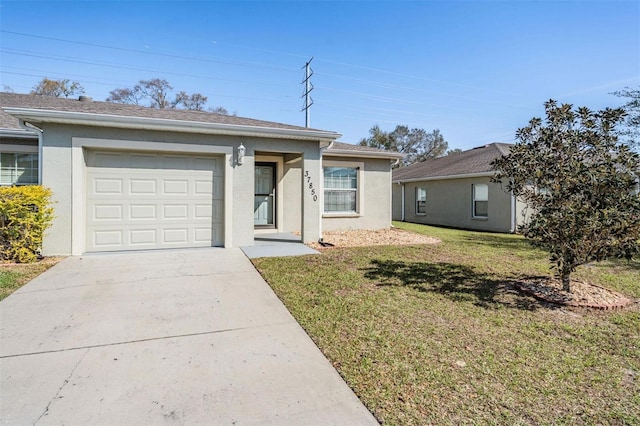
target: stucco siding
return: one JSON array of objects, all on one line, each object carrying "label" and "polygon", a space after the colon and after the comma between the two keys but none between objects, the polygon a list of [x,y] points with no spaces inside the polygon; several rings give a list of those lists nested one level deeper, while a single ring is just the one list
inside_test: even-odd
[{"label": "stucco siding", "polygon": [[[405,221],[410,222],[453,227],[467,229],[500,232],[511,232],[511,196],[502,190],[499,184],[491,183],[489,177],[434,180],[405,183],[405,208],[404,217]],[[473,184],[488,184],[488,214],[486,218],[473,218]],[[416,214],[416,187],[426,188],[426,214]],[[393,191],[394,218],[401,217],[402,193],[401,189]],[[394,183],[394,187],[400,185]]]},{"label": "stucco siding", "polygon": [[[189,153],[225,154],[225,246],[235,246],[252,245],[254,240],[254,160],[256,151],[265,152],[298,153],[305,159],[297,164],[299,172],[294,172],[287,177],[293,190],[299,197],[294,196],[292,202],[299,202],[298,214],[305,218],[305,227],[299,226],[299,230],[305,231],[305,241],[316,241],[320,234],[320,213],[318,201],[314,201],[307,192],[298,190],[301,184],[296,188],[294,180],[302,181],[302,164],[315,181],[320,183],[321,171],[318,142],[248,137],[237,137],[171,132],[48,124],[43,124],[42,184],[51,188],[53,192],[55,218],[44,239],[43,252],[47,255],[59,255],[78,254],[79,234],[84,232],[86,226],[82,210],[86,175],[84,153],[89,149],[102,149]],[[247,148],[244,164],[236,165],[236,149],[241,143]],[[292,217],[298,224],[302,222],[301,217]]]},{"label": "stucco siding", "polygon": [[402,208],[402,192],[403,186],[400,184],[393,184],[392,187],[392,220],[397,221],[403,221]]},{"label": "stucco siding", "polygon": [[283,213],[283,232],[301,232],[301,214],[302,192],[302,161],[297,161],[293,163],[284,162],[283,184],[284,188]]},{"label": "stucco siding", "polygon": [[358,182],[362,205],[359,206],[360,210],[358,215],[332,215],[324,214],[322,219],[323,231],[331,231],[361,229],[388,229],[391,224],[391,162],[387,159],[343,158],[330,156],[325,158],[325,163],[329,161],[333,164],[343,163],[347,165],[359,162],[363,164],[362,179]]}]

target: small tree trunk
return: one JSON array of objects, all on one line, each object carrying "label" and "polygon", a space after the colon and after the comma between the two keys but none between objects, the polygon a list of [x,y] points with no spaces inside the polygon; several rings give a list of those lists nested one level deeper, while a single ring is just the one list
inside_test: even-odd
[{"label": "small tree trunk", "polygon": [[570,283],[570,273],[566,272],[562,272],[561,274],[561,278],[562,286],[563,291],[571,292]]}]

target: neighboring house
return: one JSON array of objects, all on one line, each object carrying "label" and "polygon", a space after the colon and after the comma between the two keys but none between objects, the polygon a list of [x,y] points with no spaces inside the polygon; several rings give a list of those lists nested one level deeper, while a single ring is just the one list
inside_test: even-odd
[{"label": "neighboring house", "polygon": [[511,145],[502,143],[493,143],[488,145],[395,169],[393,173],[393,183],[392,198],[394,220],[475,230],[502,232],[516,232],[518,226],[522,225],[526,219],[527,210],[526,205],[504,191],[501,185],[490,181],[495,172],[490,165],[493,160],[508,153]]},{"label": "neighboring house", "polygon": [[253,245],[257,233],[299,232],[304,243],[322,238],[322,230],[371,229],[389,228],[391,221],[391,166],[402,154],[334,142],[341,135],[332,132],[206,112],[147,108],[137,106],[94,101],[90,98],[69,99],[6,93],[0,93],[0,160],[2,185],[39,183],[52,189],[54,196],[55,219],[44,240],[43,252],[47,255],[75,255],[90,252],[209,246],[235,247]]}]

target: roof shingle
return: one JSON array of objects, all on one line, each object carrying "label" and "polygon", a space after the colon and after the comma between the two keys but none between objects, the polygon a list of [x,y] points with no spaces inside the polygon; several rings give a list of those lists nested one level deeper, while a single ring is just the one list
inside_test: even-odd
[{"label": "roof shingle", "polygon": [[511,144],[501,143],[492,143],[487,145],[433,159],[431,159],[393,170],[393,182],[428,178],[447,177],[470,174],[492,172],[491,162],[495,159],[500,157],[509,153]]},{"label": "roof shingle", "polygon": [[[173,109],[157,109],[133,105],[90,100],[84,101],[77,99],[71,99],[46,96],[0,92],[0,107],[10,107],[60,111],[118,116],[165,119],[195,122],[249,126],[294,130],[319,130],[280,123],[221,114],[210,112]],[[2,111],[0,115],[0,128],[11,129],[20,129],[18,119]]]}]

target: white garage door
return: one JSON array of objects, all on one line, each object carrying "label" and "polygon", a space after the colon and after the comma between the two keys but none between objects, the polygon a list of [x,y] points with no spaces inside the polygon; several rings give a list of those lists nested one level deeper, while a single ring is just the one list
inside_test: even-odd
[{"label": "white garage door", "polygon": [[87,233],[86,252],[215,246],[223,245],[224,237],[223,156],[207,156],[89,151],[87,155]]}]

